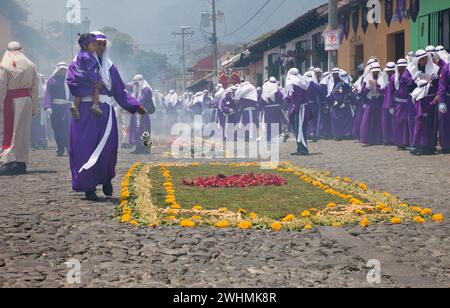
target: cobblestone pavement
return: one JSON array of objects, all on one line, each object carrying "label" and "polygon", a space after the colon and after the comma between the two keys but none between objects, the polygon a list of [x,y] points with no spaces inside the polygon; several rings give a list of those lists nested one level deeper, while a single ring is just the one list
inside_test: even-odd
[{"label": "cobblestone pavement", "polygon": [[[203,229],[199,230],[186,230],[175,228],[150,229],[125,226],[111,220],[117,199],[106,199],[100,204],[85,202],[82,195],[71,192],[67,157],[57,158],[53,150],[33,152],[28,176],[0,177],[0,287],[70,287],[66,279],[68,270],[64,263],[72,258],[80,260],[82,268],[82,283],[78,287],[343,287],[426,287],[433,286],[450,287],[450,244],[448,220],[441,224],[390,226],[386,225],[370,226],[366,231],[358,227],[331,230],[326,228],[300,233]],[[365,148],[354,142],[322,141],[311,145],[313,156],[292,158],[289,153],[294,148],[292,142],[282,146],[282,158],[303,166],[326,170],[366,182],[369,186],[386,190],[410,202],[432,207],[436,211],[444,213],[448,219],[450,204],[450,156],[416,157],[389,147],[377,147]],[[117,190],[122,176],[135,161],[156,161],[162,159],[162,150],[156,149],[152,156],[138,156],[120,153],[115,184]],[[383,276],[381,285],[369,285],[366,279],[368,269],[366,265],[369,259],[380,259]]]}]

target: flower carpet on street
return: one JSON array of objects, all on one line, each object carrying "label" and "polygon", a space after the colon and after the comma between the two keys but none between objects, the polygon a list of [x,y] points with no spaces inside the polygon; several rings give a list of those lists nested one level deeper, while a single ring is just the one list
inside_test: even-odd
[{"label": "flower carpet on street", "polygon": [[268,170],[261,169],[259,163],[232,163],[150,164],[138,163],[130,168],[122,183],[121,202],[116,211],[116,220],[140,227],[179,226],[185,228],[203,227],[271,230],[275,232],[285,230],[296,231],[313,229],[318,226],[340,227],[358,225],[365,228],[372,224],[439,223],[445,219],[442,214],[434,213],[431,209],[406,203],[389,193],[370,189],[365,183],[333,175],[329,172],[324,172],[303,168],[287,163],[281,163],[276,168]]}]

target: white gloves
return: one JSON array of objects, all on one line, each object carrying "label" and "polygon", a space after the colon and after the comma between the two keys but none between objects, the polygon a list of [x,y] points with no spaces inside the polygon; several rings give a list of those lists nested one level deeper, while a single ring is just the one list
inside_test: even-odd
[{"label": "white gloves", "polygon": [[439,112],[445,114],[448,112],[447,107],[445,103],[440,103],[439,106]]},{"label": "white gloves", "polygon": [[46,109],[46,113],[49,118],[51,116],[53,112],[51,108],[47,108],[49,109]]},{"label": "white gloves", "polygon": [[389,112],[392,116],[395,115],[395,108],[391,108],[390,107]]}]

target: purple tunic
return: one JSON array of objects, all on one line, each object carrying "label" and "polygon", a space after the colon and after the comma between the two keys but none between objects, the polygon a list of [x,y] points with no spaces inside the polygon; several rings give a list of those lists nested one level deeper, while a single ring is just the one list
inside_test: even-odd
[{"label": "purple tunic", "polygon": [[[72,186],[75,191],[80,192],[89,192],[95,190],[98,185],[102,184],[106,184],[115,177],[115,167],[117,162],[118,142],[118,132],[117,125],[112,125],[111,132],[101,153],[95,165],[87,170],[79,171],[82,167],[90,158],[99,145],[102,138],[105,134],[109,117],[111,111],[112,123],[116,123],[116,116],[113,108],[111,108],[108,102],[103,101],[99,104],[104,114],[99,118],[89,110],[93,102],[82,102],[80,105],[80,120],[71,119],[70,145],[70,165],[72,173]],[[125,86],[119,73],[115,65],[111,65],[110,72],[112,87],[110,92],[104,86],[99,93],[102,95],[106,95],[114,98],[119,105],[130,113],[135,113],[139,107],[139,103],[128,94],[125,90]],[[74,96],[85,96],[88,87],[77,83],[77,76],[73,71],[69,70],[68,79],[71,91]],[[87,93],[89,96],[93,93]]]},{"label": "purple tunic", "polygon": [[331,124],[331,110],[328,102],[326,98],[327,94],[327,85],[321,84],[321,91],[319,107],[318,113],[317,128],[317,137],[323,139],[329,139],[332,137]]},{"label": "purple tunic", "polygon": [[73,96],[84,97],[93,95],[95,85],[101,80],[101,76],[98,72],[99,65],[97,60],[94,55],[86,51],[80,51],[75,62],[72,63],[69,67],[69,71],[71,75],[71,79],[67,79],[69,87],[73,95],[72,87],[77,87],[82,86],[82,89],[78,90],[78,95]]},{"label": "purple tunic", "polygon": [[[130,145],[136,145],[137,148],[142,148],[144,147],[140,141],[140,138],[144,132],[151,132],[151,123],[150,114],[142,116],[134,114],[131,116],[130,127]],[[152,90],[147,87],[142,90],[141,97],[137,98],[138,103],[142,105],[146,110],[154,109],[154,105],[152,97]],[[139,118],[139,123],[137,122]]]},{"label": "purple tunic", "polygon": [[393,117],[393,136],[394,144],[399,147],[403,147],[405,148],[409,146],[411,142],[410,130],[410,126],[408,118],[409,114],[409,109],[413,104],[408,89],[410,82],[407,76],[410,76],[409,72],[405,70],[399,80],[399,89],[397,90],[395,86],[395,75],[391,77],[388,87],[389,89],[386,93],[385,103],[387,103],[386,108],[395,108],[395,113]]},{"label": "purple tunic", "polygon": [[285,117],[284,116],[282,108],[284,97],[283,93],[281,91],[277,91],[275,95],[275,102],[268,98],[268,102],[267,102],[261,98],[260,103],[260,107],[263,111],[261,120],[262,124],[266,125],[265,130],[266,128],[266,140],[270,141],[272,138],[277,136],[272,136],[272,124],[278,125],[278,134],[281,134],[282,130],[282,123]]},{"label": "purple tunic", "polygon": [[388,84],[384,90],[384,98],[382,112],[382,127],[383,143],[386,145],[391,145],[395,144],[394,127],[394,116],[390,113],[390,109],[393,108],[391,88]]},{"label": "purple tunic", "polygon": [[415,121],[412,144],[413,148],[421,150],[429,150],[434,152],[437,145],[437,107],[433,100],[437,97],[438,87],[438,80],[434,80],[428,92],[428,95],[415,103]]},{"label": "purple tunic", "polygon": [[349,85],[342,82],[338,82],[340,83],[335,83],[335,86],[332,92],[328,98],[329,103],[332,106],[331,111],[331,116],[332,134],[335,139],[339,139],[348,138],[352,135],[353,125],[353,119],[351,103],[351,88]]},{"label": "purple tunic", "polygon": [[377,91],[379,95],[378,97],[373,97],[370,100],[367,96],[369,92],[369,89],[364,81],[362,88],[362,95],[366,105],[363,116],[361,122],[360,138],[360,142],[367,145],[381,145],[383,142],[381,123],[382,107],[384,98],[383,97],[384,91],[381,90],[379,85],[377,85]]},{"label": "purple tunic", "polygon": [[439,132],[440,144],[443,149],[447,151],[450,150],[450,64],[447,64],[442,68],[439,83],[439,103],[445,103],[447,107],[447,114],[440,113],[438,118],[439,122]]},{"label": "purple tunic", "polygon": [[359,140],[360,137],[361,123],[364,113],[366,107],[365,102],[361,96],[361,93],[356,90],[355,90],[353,99],[353,103],[355,107],[356,111],[355,116],[352,132],[352,134],[355,138]]}]

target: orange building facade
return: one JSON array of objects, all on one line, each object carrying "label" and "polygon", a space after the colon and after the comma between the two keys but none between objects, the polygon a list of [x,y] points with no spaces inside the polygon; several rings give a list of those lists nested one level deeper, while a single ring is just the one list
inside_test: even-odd
[{"label": "orange building facade", "polygon": [[[410,23],[408,14],[400,23],[396,16],[396,0],[393,1],[393,18],[389,27],[385,19],[385,0],[381,0],[381,22],[376,28],[374,24],[369,24],[365,34],[361,25],[363,12],[362,7],[366,5],[367,1],[361,1],[361,3],[348,9],[341,13],[350,14],[350,29],[348,38],[344,38],[338,52],[338,59],[339,67],[349,72],[353,75],[356,75],[358,65],[367,63],[368,59],[372,56],[377,56],[383,66],[388,62],[397,60],[404,57],[410,51]],[[352,23],[353,14],[359,14],[359,23],[357,32],[355,34]],[[406,1],[408,10],[410,1]]]}]

